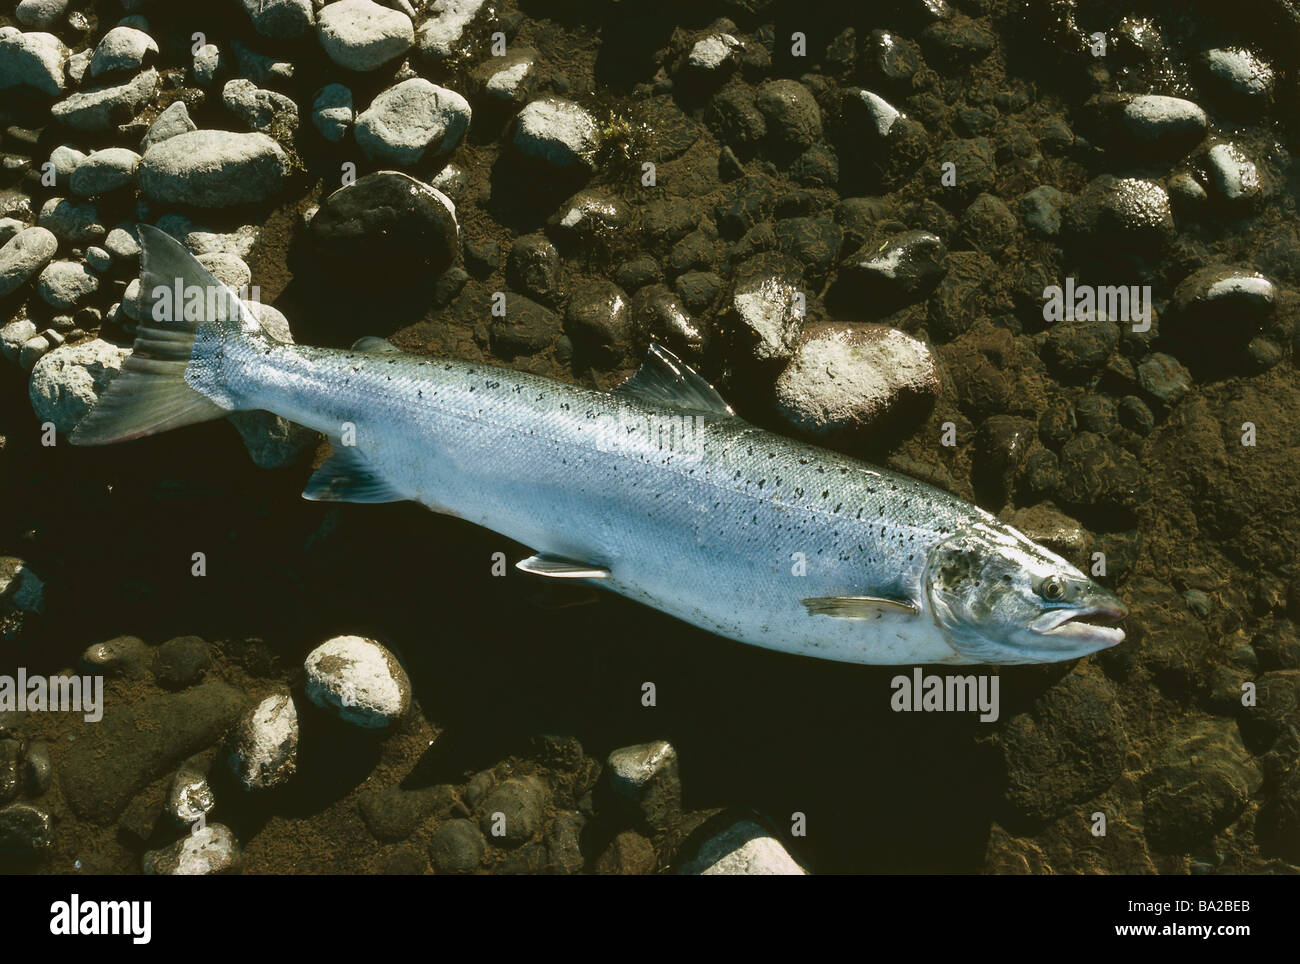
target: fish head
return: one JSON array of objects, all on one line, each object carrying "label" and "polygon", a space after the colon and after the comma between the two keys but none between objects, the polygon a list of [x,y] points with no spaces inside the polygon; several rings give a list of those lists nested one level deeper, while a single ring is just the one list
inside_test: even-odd
[{"label": "fish head", "polygon": [[949,644],[970,662],[1004,664],[1053,662],[1077,658],[1122,642],[1125,631],[1112,625],[1127,616],[1128,609],[1116,596],[1060,556],[1039,545],[1011,527],[992,521],[966,528],[933,548],[928,563],[925,583],[931,615]]}]

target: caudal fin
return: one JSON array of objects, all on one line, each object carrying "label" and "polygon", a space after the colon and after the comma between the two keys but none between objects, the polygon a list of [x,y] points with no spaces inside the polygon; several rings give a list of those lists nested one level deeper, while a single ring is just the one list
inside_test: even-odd
[{"label": "caudal fin", "polygon": [[87,446],[130,440],[221,417],[233,410],[191,387],[184,374],[196,352],[196,337],[203,328],[203,341],[209,346],[222,340],[244,337],[259,328],[237,295],[205,269],[183,245],[159,229],[143,223],[138,227],[141,245],[141,318],[132,352],[98,402],[69,437],[73,444]]}]

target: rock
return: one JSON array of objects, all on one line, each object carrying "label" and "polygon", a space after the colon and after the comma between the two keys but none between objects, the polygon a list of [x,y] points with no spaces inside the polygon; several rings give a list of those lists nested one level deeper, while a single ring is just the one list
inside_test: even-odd
[{"label": "rock", "polygon": [[596,279],[577,287],[569,297],[565,315],[564,330],[580,350],[592,356],[597,366],[610,368],[617,367],[633,349],[634,337],[628,309],[629,301],[624,291],[615,284],[600,279]]},{"label": "rock", "polygon": [[36,416],[40,421],[53,423],[58,434],[65,435],[71,432],[97,401],[99,396],[120,368],[129,350],[98,339],[78,344],[62,346],[44,355],[32,371],[29,387],[29,396]]},{"label": "rock", "polygon": [[1266,101],[1272,95],[1275,84],[1275,72],[1269,64],[1252,51],[1241,47],[1211,48],[1204,56],[1209,76],[1222,92],[1241,98]]},{"label": "rock", "polygon": [[973,459],[972,480],[983,504],[987,499],[986,492],[996,504],[1004,503],[1011,494],[1015,478],[1024,464],[1029,451],[1036,439],[1036,423],[1016,416],[998,414],[988,417],[977,430]]},{"label": "rock", "polygon": [[1062,481],[1057,490],[1063,502],[1085,506],[1120,506],[1131,507],[1137,502],[1141,492],[1143,474],[1136,458],[1128,451],[1109,439],[1096,433],[1084,431],[1066,442],[1060,451]]},{"label": "rock", "polygon": [[245,790],[262,790],[283,786],[296,772],[299,735],[297,711],[289,693],[280,693],[265,698],[242,718],[232,734],[227,765]]},{"label": "rock", "polygon": [[310,652],[305,660],[306,694],[313,704],[332,713],[341,719],[365,729],[380,729],[389,727],[404,717],[410,706],[410,684],[406,674],[392,653],[373,640],[355,636],[339,636],[327,641]]},{"label": "rock", "polygon": [[65,70],[68,52],[62,41],[52,34],[41,32],[23,32],[11,27],[0,27],[0,90],[26,86],[53,97],[62,94],[66,87]]},{"label": "rock", "polygon": [[144,156],[138,172],[140,190],[150,200],[163,204],[181,204],[216,208],[267,201],[279,192],[289,172],[289,160],[276,141],[263,133],[236,133],[224,131],[198,130],[176,135],[150,147]]},{"label": "rock", "polygon": [[41,796],[49,789],[53,776],[53,766],[48,744],[43,741],[35,741],[28,747],[26,761],[26,781],[28,793],[33,796]]},{"label": "rock", "polygon": [[222,283],[237,293],[251,282],[251,270],[243,259],[229,252],[212,252],[197,256],[196,260]]},{"label": "rock", "polygon": [[985,136],[963,139],[953,139],[941,144],[935,153],[935,157],[954,165],[957,176],[955,185],[948,190],[967,202],[982,193],[988,193],[994,189],[997,170],[996,156],[992,142]]},{"label": "rock", "polygon": [[554,304],[561,300],[560,281],[560,261],[559,254],[554,245],[541,234],[534,234],[521,237],[516,241],[509,254],[506,265],[506,281],[513,287],[542,302]]},{"label": "rock", "polygon": [[39,226],[51,232],[60,240],[74,247],[83,247],[103,241],[107,232],[99,218],[98,211],[94,204],[57,198],[49,198],[42,207],[38,219]]},{"label": "rock", "polygon": [[1090,182],[1077,197],[1066,213],[1065,225],[1074,236],[1095,243],[1119,244],[1125,248],[1139,249],[1152,244],[1163,244],[1174,235],[1174,226],[1168,194],[1158,182],[1137,178],[1117,178],[1111,175],[1102,175]]},{"label": "rock", "polygon": [[0,804],[8,803],[19,795],[23,787],[26,762],[26,742],[18,733],[7,728],[0,728]]},{"label": "rock", "polygon": [[786,79],[766,81],[759,88],[755,97],[755,106],[764,117],[767,135],[786,150],[800,153],[819,140],[822,134],[822,121],[821,112],[814,97],[807,87],[797,81]]},{"label": "rock", "polygon": [[840,437],[865,432],[889,418],[925,408],[940,392],[940,382],[934,356],[926,345],[889,326],[833,322],[807,325],[788,366],[778,378],[774,389],[777,412],[799,432],[815,437]]},{"label": "rock", "polygon": [[22,345],[36,335],[36,325],[28,319],[20,318],[9,323],[0,330],[0,347],[3,351],[3,357],[12,362],[17,363]]},{"label": "rock", "polygon": [[696,41],[686,58],[686,65],[689,69],[709,73],[716,73],[727,67],[734,65],[736,52],[744,45],[731,34],[718,32],[706,36]]},{"label": "rock", "polygon": [[1015,238],[1018,226],[1015,218],[1005,204],[994,195],[980,194],[968,207],[961,217],[961,235],[968,244],[977,250],[994,256],[1001,253]]},{"label": "rock", "polygon": [[368,0],[338,0],[323,7],[318,16],[318,30],[321,46],[333,62],[349,70],[363,72],[374,70],[404,55],[414,43],[414,29],[410,18],[404,13]]},{"label": "rock", "polygon": [[1220,719],[1204,719],[1184,722],[1171,734],[1161,761],[1143,779],[1145,834],[1152,845],[1166,852],[1185,852],[1204,843],[1235,820],[1262,783],[1262,774],[1248,753],[1233,721]]},{"label": "rock", "polygon": [[1100,368],[1118,345],[1121,336],[1115,320],[1101,319],[1088,321],[1056,321],[1051,324],[1043,350],[1043,357],[1054,370],[1070,379],[1082,377]]},{"label": "rock", "polygon": [[205,818],[215,807],[215,796],[207,779],[204,775],[188,767],[183,767],[174,774],[168,789],[164,805],[164,814],[174,826],[186,828]]},{"label": "rock", "polygon": [[489,794],[482,804],[482,813],[479,826],[485,838],[496,845],[508,848],[517,847],[532,839],[542,828],[548,795],[546,786],[533,777],[508,778]]},{"label": "rock", "polygon": [[1190,391],[1193,379],[1187,369],[1175,358],[1167,354],[1157,352],[1151,354],[1140,362],[1137,369],[1138,383],[1146,393],[1166,407],[1172,407]]},{"label": "rock", "polygon": [[49,813],[34,804],[19,801],[0,809],[0,858],[12,858],[20,860],[28,860],[38,857],[50,847],[53,837],[53,823]]},{"label": "rock", "polygon": [[474,78],[484,95],[503,105],[521,105],[528,99],[536,85],[538,77],[537,62],[537,52],[529,48],[521,48],[511,51],[505,58],[492,57],[474,72]]},{"label": "rock", "polygon": [[561,327],[560,321],[553,312],[527,297],[506,291],[504,316],[492,319],[489,328],[489,342],[492,351],[508,361],[520,356],[530,356],[546,350],[554,341]]},{"label": "rock", "polygon": [[680,810],[682,791],[676,749],[666,741],[654,741],[649,743],[620,748],[611,752],[606,762],[611,790],[624,804],[628,805],[652,828],[664,828]]},{"label": "rock", "polygon": [[[253,462],[259,467],[265,469],[281,468],[301,462],[319,444],[320,436],[313,431],[270,412],[256,410],[230,413],[226,418],[238,431]],[[262,319],[265,331],[268,306],[250,305],[255,317]]]},{"label": "rock", "polygon": [[464,198],[469,188],[469,177],[466,171],[454,164],[446,164],[433,178],[429,183],[433,187],[448,197],[455,203],[460,203]]},{"label": "rock", "polygon": [[298,107],[291,98],[276,92],[259,88],[249,81],[242,79],[232,79],[225,84],[222,90],[222,101],[225,107],[246,126],[254,130],[284,139],[289,139],[299,126]]},{"label": "rock", "polygon": [[913,230],[892,236],[874,246],[864,248],[840,266],[838,281],[852,291],[852,296],[874,306],[880,302],[880,311],[886,311],[892,306],[898,307],[921,300],[931,293],[945,273],[946,246],[938,236],[925,231]]},{"label": "rock", "polygon": [[595,120],[584,108],[568,100],[550,97],[532,101],[524,107],[516,117],[512,142],[522,156],[559,168],[595,168],[600,144],[599,130]]},{"label": "rock", "polygon": [[168,640],[159,647],[153,660],[153,673],[162,686],[171,689],[178,689],[192,685],[201,679],[212,664],[209,646],[204,640],[196,636],[183,636]]},{"label": "rock", "polygon": [[353,97],[350,89],[342,84],[332,83],[322,88],[317,92],[313,101],[312,121],[316,128],[326,140],[332,143],[340,143],[352,127],[354,119]]},{"label": "rock", "polygon": [[11,556],[0,556],[0,640],[11,642],[19,638],[26,627],[30,617],[42,615],[45,607],[44,582],[23,559]]},{"label": "rock", "polygon": [[135,152],[124,148],[108,148],[93,153],[80,162],[72,173],[69,184],[72,193],[78,197],[89,198],[98,197],[134,184],[136,171],[141,159]]},{"label": "rock", "polygon": [[114,819],[136,793],[195,753],[213,744],[239,716],[247,701],[242,692],[221,682],[207,681],[180,692],[146,696],[129,704],[114,707],[97,726],[85,728],[84,734],[64,751],[60,767],[60,781],[68,804],[79,817],[101,823]]},{"label": "rock", "polygon": [[354,137],[368,158],[374,161],[409,166],[450,154],[460,142],[471,122],[471,110],[467,101],[457,93],[417,77],[402,82],[378,94],[368,108],[356,117]]},{"label": "rock", "polygon": [[373,271],[384,271],[386,277],[409,279],[413,283],[446,270],[457,254],[458,230],[454,206],[445,194],[401,172],[381,171],[365,176],[327,196],[307,229],[317,252],[333,271],[333,279],[369,287]]},{"label": "rock", "polygon": [[1257,204],[1263,197],[1263,183],[1259,170],[1241,148],[1232,143],[1222,143],[1211,147],[1206,156],[1206,162],[1210,184],[1221,199],[1229,204],[1246,206]]},{"label": "rock", "polygon": [[1252,270],[1218,265],[1212,265],[1194,272],[1179,283],[1174,292],[1174,306],[1180,319],[1199,328],[1220,327],[1234,327],[1251,332],[1258,331],[1273,312],[1277,299],[1276,287],[1266,276]]},{"label": "rock", "polygon": [[[273,86],[289,84],[294,78],[294,65],[290,62],[281,60],[256,52],[236,38],[229,44],[235,60],[235,73],[257,84]],[[219,66],[225,66],[226,60],[222,57]]]},{"label": "rock", "polygon": [[1027,228],[1044,238],[1055,238],[1059,233],[1062,219],[1061,210],[1068,205],[1068,196],[1051,185],[1041,185],[1022,196],[1020,202],[1021,216]]},{"label": "rock", "polygon": [[135,72],[158,57],[159,49],[153,38],[141,30],[121,25],[112,28],[104,35],[95,48],[89,67],[89,74],[92,79],[118,72]]},{"label": "rock", "polygon": [[134,224],[129,229],[125,227],[117,227],[108,232],[104,241],[104,247],[116,263],[126,265],[134,264],[140,257],[141,249],[135,234]]},{"label": "rock", "polygon": [[311,0],[241,0],[243,7],[251,19],[256,30],[260,35],[274,39],[292,39],[305,33],[315,25],[315,16]]},{"label": "rock", "polygon": [[204,89],[212,87],[222,64],[221,54],[219,48],[209,42],[201,46],[193,53],[191,72],[196,85]]},{"label": "rock", "polygon": [[98,274],[105,274],[112,269],[112,259],[106,249],[96,246],[92,246],[86,249],[85,254],[87,265]]},{"label": "rock", "polygon": [[54,341],[47,336],[49,332],[45,335],[38,335],[31,338],[22,345],[19,354],[19,364],[24,371],[30,372],[36,364],[54,345]]},{"label": "rock", "polygon": [[0,298],[4,298],[16,291],[45,268],[57,251],[58,240],[52,232],[44,227],[34,226],[21,231],[0,248]]},{"label": "rock", "polygon": [[56,25],[66,12],[69,0],[20,0],[15,10],[15,18],[25,27],[32,30],[45,30]]},{"label": "rock", "polygon": [[454,788],[446,785],[436,785],[409,790],[397,785],[363,794],[358,801],[362,818],[371,834],[379,841],[389,843],[407,839],[430,817],[436,814],[443,815],[452,808],[455,797]]},{"label": "rock", "polygon": [[435,62],[448,59],[460,54],[465,31],[486,5],[486,0],[436,0],[427,8],[431,18],[421,26],[419,33],[419,48],[424,57]]},{"label": "rock", "polygon": [[84,265],[75,262],[63,261],[52,261],[41,273],[37,281],[37,290],[42,299],[53,308],[57,310],[70,310],[99,289],[99,278]]},{"label": "rock", "polygon": [[736,333],[747,356],[758,362],[788,361],[793,352],[807,314],[806,301],[799,266],[785,256],[774,253],[764,253],[738,266],[735,270],[732,303]]},{"label": "rock", "polygon": [[657,866],[658,860],[653,846],[649,839],[634,831],[621,831],[615,836],[606,849],[597,859],[595,866],[595,873],[605,875],[643,875],[653,873]]},{"label": "rock", "polygon": [[578,192],[562,205],[548,221],[548,226],[558,234],[585,241],[611,242],[629,227],[631,220],[631,213],[627,205],[619,199],[600,191],[584,189]]},{"label": "rock", "polygon": [[[790,217],[777,220],[773,225],[773,236],[779,248],[802,265],[803,272],[817,291],[834,263],[838,260],[843,243],[843,230],[830,217]],[[712,235],[706,230],[696,231],[691,237],[699,239],[699,244],[705,248],[705,253],[697,257],[693,263],[684,264],[678,255],[685,242],[670,253],[669,265],[679,270],[684,267],[712,267],[708,252],[712,244]]]},{"label": "rock", "polygon": [[26,228],[26,223],[16,218],[6,217],[0,219],[0,249],[19,233]]},{"label": "rock", "polygon": [[158,87],[158,72],[150,68],[119,84],[102,86],[80,91],[53,105],[51,115],[57,121],[75,130],[87,132],[106,132],[132,119],[138,111],[152,99]]},{"label": "rock", "polygon": [[1166,149],[1186,149],[1195,145],[1204,135],[1207,123],[1206,113],[1193,102],[1181,98],[1157,95],[1137,95],[1123,103],[1120,113],[1122,128],[1133,141]]},{"label": "rock", "polygon": [[443,874],[460,874],[472,872],[480,866],[486,847],[483,834],[472,820],[465,819],[456,819],[445,822],[430,839],[429,848],[430,860],[436,872]]},{"label": "rock", "polygon": [[230,829],[221,824],[213,823],[196,830],[167,847],[157,850],[146,851],[142,859],[142,870],[147,875],[200,875],[237,873],[240,867],[241,855],[238,843]]},{"label": "rock", "polygon": [[751,820],[741,820],[712,836],[700,844],[697,854],[679,867],[678,873],[686,875],[805,875],[806,871],[791,856],[782,843],[761,826]]},{"label": "rock", "polygon": [[139,638],[132,636],[119,636],[105,642],[95,644],[87,648],[81,656],[81,666],[92,672],[109,676],[142,677],[145,673],[145,666],[151,654],[149,647]]},{"label": "rock", "polygon": [[629,307],[629,313],[637,340],[637,352],[647,349],[651,341],[658,341],[686,360],[696,362],[703,354],[709,342],[709,331],[694,320],[671,290],[661,284],[653,284],[641,288],[632,297]]},{"label": "rock", "polygon": [[939,57],[953,63],[965,64],[974,63],[991,53],[997,45],[997,36],[976,22],[963,17],[940,20],[929,25],[921,32],[921,41]]},{"label": "rock", "polygon": [[196,223],[186,216],[172,213],[164,215],[157,220],[156,226],[182,243],[196,256],[218,251],[230,252],[246,259],[250,254],[259,234],[259,229],[253,225],[244,225],[229,233],[216,233],[209,228]]}]

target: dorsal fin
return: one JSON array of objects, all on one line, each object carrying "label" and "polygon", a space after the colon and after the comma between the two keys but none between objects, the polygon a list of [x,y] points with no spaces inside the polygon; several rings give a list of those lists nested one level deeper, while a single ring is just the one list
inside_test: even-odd
[{"label": "dorsal fin", "polygon": [[384,338],[376,336],[364,336],[356,341],[352,346],[352,350],[369,353],[402,353],[400,349]]},{"label": "dorsal fin", "polygon": [[736,414],[711,384],[668,350],[656,343],[651,343],[645,360],[639,370],[615,389],[615,393],[632,397],[644,403],[730,417]]}]

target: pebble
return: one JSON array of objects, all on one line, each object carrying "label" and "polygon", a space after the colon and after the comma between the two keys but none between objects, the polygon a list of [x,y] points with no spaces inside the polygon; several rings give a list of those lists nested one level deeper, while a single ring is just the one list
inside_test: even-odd
[{"label": "pebble", "polygon": [[240,0],[259,35],[274,39],[290,39],[303,35],[315,25],[315,16],[312,0]]},{"label": "pebble", "polygon": [[912,230],[888,237],[873,248],[865,248],[841,265],[839,276],[858,296],[873,300],[882,299],[890,304],[899,306],[921,300],[933,290],[946,271],[945,262],[947,249],[941,238],[927,231]]},{"label": "pebble", "polygon": [[559,320],[553,312],[529,298],[514,292],[505,292],[505,317],[494,318],[489,328],[489,339],[491,350],[508,360],[521,356],[530,356],[546,350],[554,341],[560,326]]},{"label": "pebble", "polygon": [[0,350],[6,360],[17,363],[19,359],[19,354],[23,344],[36,335],[36,325],[27,318],[19,318],[3,326],[0,330]]},{"label": "pebble", "polygon": [[298,107],[292,99],[277,92],[259,88],[251,82],[243,79],[232,79],[225,84],[222,90],[222,104],[248,128],[285,139],[289,139],[299,126]]},{"label": "pebble", "polygon": [[512,142],[521,155],[558,168],[595,168],[600,141],[598,127],[593,117],[583,108],[572,101],[549,97],[532,101],[523,108],[516,118]]},{"label": "pebble", "polygon": [[1167,407],[1171,407],[1186,395],[1192,386],[1192,378],[1187,369],[1174,357],[1164,353],[1154,352],[1137,365],[1138,384],[1146,393]]},{"label": "pebble", "polygon": [[93,153],[83,160],[72,173],[69,184],[72,195],[84,198],[96,198],[133,184],[141,156],[126,148],[107,148]]},{"label": "pebble", "polygon": [[[226,418],[237,429],[252,460],[261,469],[275,469],[297,464],[320,443],[320,436],[311,430],[270,412],[254,410],[230,413]],[[254,303],[249,305],[252,313],[269,333],[269,320],[278,317],[282,321],[284,317],[269,306]],[[288,331],[287,320],[279,326],[284,333]]]},{"label": "pebble", "polygon": [[1103,365],[1119,343],[1120,333],[1114,319],[1098,318],[1093,320],[1079,321],[1059,321],[1052,323],[1043,346],[1042,356],[1052,369],[1069,380],[1090,374]]},{"label": "pebble", "polygon": [[205,253],[197,256],[197,260],[223,284],[237,292],[242,288],[251,283],[251,270],[245,261],[237,255],[223,251]]},{"label": "pebble", "polygon": [[24,782],[26,743],[20,734],[8,728],[0,728],[0,804],[7,803],[17,797],[21,792]]},{"label": "pebble", "polygon": [[351,89],[341,84],[333,83],[320,89],[313,98],[312,120],[315,127],[326,140],[332,143],[340,143],[352,127],[355,116]]},{"label": "pebble", "polygon": [[157,850],[146,851],[142,859],[142,871],[148,875],[200,875],[236,873],[240,867],[241,855],[238,843],[230,829],[222,824],[212,823],[193,831],[167,847]]},{"label": "pebble", "polygon": [[1269,64],[1252,51],[1239,47],[1214,48],[1206,52],[1205,61],[1212,79],[1226,92],[1243,98],[1266,99],[1273,93],[1275,82],[1275,73]]},{"label": "pebble", "polygon": [[289,171],[288,158],[275,140],[262,133],[238,133],[209,130],[196,130],[171,137],[148,148],[138,171],[138,184],[147,199],[164,204],[187,204],[202,207],[222,207],[263,202],[278,194]]},{"label": "pebble", "polygon": [[37,363],[54,345],[52,341],[48,336],[51,332],[45,334],[33,336],[21,346],[19,354],[19,365],[25,372],[31,372]]},{"label": "pebble", "polygon": [[159,114],[142,140],[140,146],[141,153],[147,151],[149,147],[176,135],[196,130],[197,126],[190,117],[187,106],[183,100],[176,100]]},{"label": "pebble", "polygon": [[221,66],[221,56],[219,48],[210,42],[199,47],[193,54],[191,66],[191,72],[195,82],[200,88],[209,89],[215,83],[217,74]]},{"label": "pebble", "polygon": [[458,204],[464,199],[469,188],[469,173],[455,164],[446,164],[429,182],[431,186],[450,199],[453,203]]},{"label": "pebble", "polygon": [[450,265],[456,256],[459,232],[453,203],[444,194],[424,183],[401,172],[383,171],[362,176],[354,183],[328,195],[307,228],[316,252],[335,270],[335,278],[364,287],[372,283],[368,272],[385,269],[390,276],[413,279],[438,275]]},{"label": "pebble", "polygon": [[117,72],[137,71],[158,57],[159,49],[153,38],[143,31],[126,26],[115,26],[108,31],[96,46],[89,67],[89,76],[94,79]]},{"label": "pebble", "polygon": [[25,860],[37,857],[48,849],[53,840],[53,824],[50,814],[40,807],[26,802],[18,802],[0,809],[0,856]]},{"label": "pebble", "polygon": [[901,116],[899,110],[879,95],[868,90],[857,88],[850,88],[841,106],[845,119],[877,141],[883,141],[889,136],[896,122]]},{"label": "pebble", "polygon": [[76,130],[88,132],[106,132],[129,120],[153,98],[158,86],[158,72],[152,67],[119,84],[97,87],[75,93],[52,106],[51,115],[57,121]]},{"label": "pebble", "polygon": [[1044,238],[1054,238],[1059,234],[1062,220],[1062,209],[1068,205],[1068,196],[1052,185],[1040,185],[1023,195],[1020,200],[1020,208],[1021,216],[1027,228]]},{"label": "pebble", "polygon": [[138,677],[144,674],[147,661],[151,654],[149,647],[139,638],[132,636],[119,636],[104,642],[91,645],[82,654],[80,662],[85,669],[106,675],[122,675],[130,677]]},{"label": "pebble", "polygon": [[116,227],[108,232],[104,241],[104,248],[116,263],[130,264],[138,260],[142,252],[133,227],[130,231],[122,227]]},{"label": "pebble", "polygon": [[714,33],[700,39],[693,46],[687,57],[686,64],[691,69],[713,73],[735,64],[735,54],[743,46],[737,38],[727,33]]},{"label": "pebble", "polygon": [[414,43],[414,28],[409,17],[401,12],[368,0],[338,0],[322,8],[318,17],[318,32],[321,45],[328,57],[338,65],[352,71],[363,72],[374,70],[404,55]]},{"label": "pebble", "polygon": [[560,256],[554,245],[543,234],[530,234],[517,239],[508,256],[506,266],[506,281],[514,288],[544,303],[555,304],[561,300],[560,283]]},{"label": "pebble", "polygon": [[682,791],[677,750],[668,741],[653,741],[648,743],[618,748],[609,753],[606,763],[610,786],[615,795],[633,808],[653,828],[663,828],[680,811]]},{"label": "pebble", "polygon": [[[290,84],[293,80],[295,71],[293,63],[285,60],[278,60],[253,50],[236,38],[229,45],[234,56],[237,75],[242,76],[256,84],[273,86]],[[223,57],[222,64],[226,63]]]},{"label": "pebble", "polygon": [[766,81],[758,88],[754,102],[756,108],[763,115],[768,136],[788,151],[801,152],[820,139],[822,134],[822,116],[816,100],[807,87],[797,81],[786,79]]},{"label": "pebble", "polygon": [[524,103],[532,93],[538,80],[537,53],[530,48],[519,48],[503,58],[492,58],[475,71],[474,76],[484,94],[503,105],[519,105]]},{"label": "pebble", "polygon": [[57,236],[45,227],[33,226],[22,230],[0,248],[0,298],[4,298],[16,291],[43,270],[50,262],[57,250],[58,242]]},{"label": "pebble", "polygon": [[50,96],[58,96],[66,89],[65,66],[68,59],[68,50],[57,36],[42,32],[24,32],[12,27],[0,27],[0,90],[23,86],[27,86]]},{"label": "pebble", "polygon": [[69,0],[20,0],[15,10],[15,17],[23,26],[33,30],[45,30],[55,26],[67,10]]},{"label": "pebble", "polygon": [[365,729],[385,728],[399,721],[409,709],[411,692],[407,675],[393,655],[375,641],[355,636],[338,636],[316,647],[305,659],[306,694],[313,704]]},{"label": "pebble", "polygon": [[44,582],[23,559],[11,556],[0,556],[0,640],[11,642],[19,637],[29,617],[42,615],[45,607]]},{"label": "pebble", "polygon": [[614,368],[633,350],[634,338],[629,312],[629,299],[621,287],[602,279],[594,279],[577,287],[570,296],[567,303],[564,328],[574,343],[600,367]]},{"label": "pebble", "polygon": [[1178,315],[1187,322],[1200,326],[1207,325],[1258,330],[1274,311],[1277,298],[1276,286],[1267,277],[1250,269],[1212,265],[1194,272],[1177,285],[1174,292],[1173,305]]},{"label": "pebble", "polygon": [[32,370],[29,386],[29,397],[38,420],[52,422],[61,436],[71,432],[97,401],[99,396],[118,372],[129,351],[98,338],[75,345],[65,345],[43,355]]},{"label": "pebble", "polygon": [[167,791],[164,806],[164,815],[176,826],[187,828],[207,816],[215,807],[215,796],[207,778],[201,773],[189,767],[181,767],[173,776]]},{"label": "pebble", "polygon": [[625,830],[615,835],[607,847],[596,860],[594,870],[596,874],[609,875],[643,875],[653,873],[657,866],[657,857],[651,841],[641,834],[630,830]]},{"label": "pebble", "polygon": [[30,744],[27,750],[26,761],[26,781],[28,793],[33,796],[40,796],[47,792],[52,782],[53,774],[53,765],[48,744],[43,741],[37,741]]},{"label": "pebble", "polygon": [[759,362],[788,361],[798,340],[807,313],[806,302],[799,265],[783,255],[768,251],[736,267],[734,275],[732,308],[747,356]]},{"label": "pebble", "polygon": [[212,660],[208,645],[202,638],[195,636],[181,636],[165,641],[157,650],[154,657],[152,671],[161,686],[171,689],[180,689],[198,682],[212,666]]},{"label": "pebble", "polygon": [[1125,131],[1135,140],[1150,144],[1191,147],[1200,140],[1206,130],[1207,120],[1205,112],[1195,103],[1181,98],[1158,95],[1136,95],[1123,104],[1121,115]]},{"label": "pebble", "polygon": [[172,213],[158,218],[156,226],[181,242],[196,256],[215,251],[226,251],[244,258],[248,257],[259,235],[259,229],[253,225],[243,225],[228,233],[213,232],[209,227],[200,225],[183,215]]},{"label": "pebble", "polygon": [[479,827],[487,841],[499,846],[510,848],[519,846],[531,840],[542,828],[549,791],[544,784],[532,777],[513,777],[504,781],[483,800]]},{"label": "pebble", "polygon": [[1263,184],[1259,170],[1241,148],[1231,142],[1213,146],[1206,155],[1207,169],[1210,184],[1224,201],[1236,205],[1249,205],[1259,201],[1263,195]]},{"label": "pebble", "polygon": [[778,378],[774,389],[777,412],[796,429],[810,436],[822,437],[864,432],[904,409],[923,406],[940,393],[940,380],[934,356],[925,344],[889,326],[834,322],[807,326],[787,367]]},{"label": "pebble", "polygon": [[1152,243],[1160,243],[1172,238],[1175,229],[1168,194],[1163,186],[1156,181],[1138,178],[1118,178],[1111,175],[1101,175],[1089,183],[1077,197],[1066,213],[1065,224],[1076,236],[1112,246],[1116,245],[1143,248]]},{"label": "pebble", "polygon": [[480,866],[486,847],[483,834],[472,820],[464,819],[455,819],[445,822],[432,836],[428,847],[430,860],[436,872],[444,874],[460,874],[472,872]]},{"label": "pebble", "polygon": [[421,54],[431,61],[437,62],[454,57],[461,51],[462,41],[467,28],[486,5],[486,0],[434,0],[427,10],[431,17],[421,27],[419,33],[419,46]]},{"label": "pebble", "polygon": [[1000,254],[1016,238],[1018,223],[1010,210],[1000,198],[990,194],[980,194],[963,212],[960,223],[961,237],[974,249],[993,256]]},{"label": "pebble", "polygon": [[0,219],[0,248],[27,227],[25,222],[16,218],[6,217]]},{"label": "pebble", "polygon": [[678,872],[685,875],[806,875],[806,871],[794,859],[782,843],[761,826],[751,820],[743,820],[735,823],[704,841],[693,859],[683,863]]},{"label": "pebble", "polygon": [[92,203],[74,201],[61,198],[50,198],[43,205],[38,217],[38,225],[54,234],[57,239],[73,247],[83,247],[103,241],[107,232],[100,220],[97,208]]},{"label": "pebble", "polygon": [[631,211],[623,201],[602,191],[585,189],[574,195],[558,208],[547,223],[556,233],[588,241],[598,239],[609,241],[628,228],[632,219]]},{"label": "pebble", "polygon": [[68,78],[72,81],[74,86],[81,86],[88,72],[94,49],[88,48],[81,51],[68,55],[66,69]]},{"label": "pebble", "polygon": [[417,77],[402,82],[378,94],[366,110],[357,115],[354,131],[356,141],[368,158],[375,161],[403,166],[413,166],[425,160],[446,156],[456,148],[470,125],[471,109],[467,101],[456,92]]},{"label": "pebble", "polygon": [[683,358],[693,363],[698,361],[708,346],[710,339],[708,330],[693,319],[674,292],[663,284],[651,284],[636,291],[629,305],[629,313],[638,342],[637,350],[644,350],[651,341],[658,341]]},{"label": "pebble", "polygon": [[270,789],[284,785],[296,773],[299,735],[298,716],[291,696],[287,693],[279,693],[265,698],[244,716],[234,730],[227,763],[231,771],[246,790]]},{"label": "pebble", "polygon": [[70,310],[99,289],[100,282],[96,274],[81,263],[66,261],[52,261],[41,273],[37,281],[37,292],[46,303],[56,310]]}]

